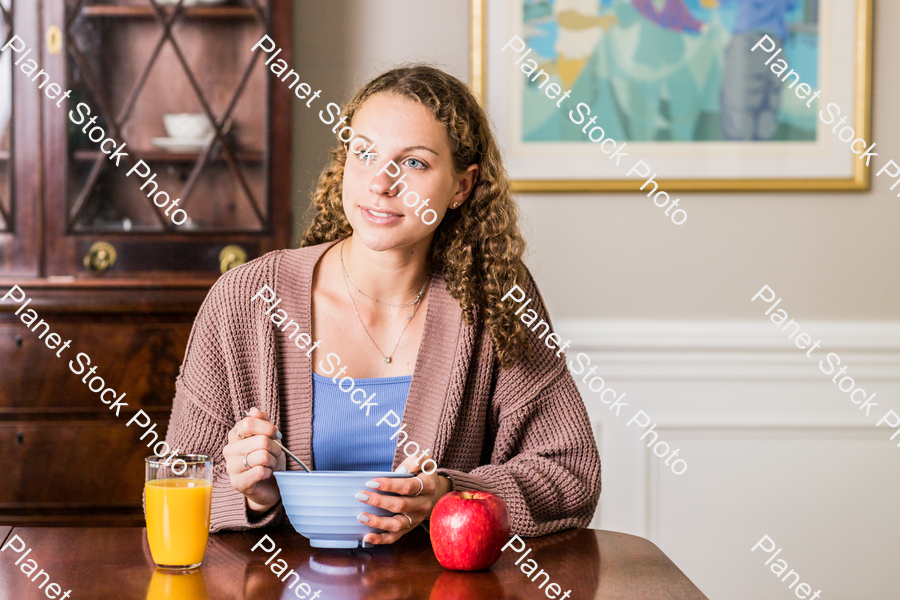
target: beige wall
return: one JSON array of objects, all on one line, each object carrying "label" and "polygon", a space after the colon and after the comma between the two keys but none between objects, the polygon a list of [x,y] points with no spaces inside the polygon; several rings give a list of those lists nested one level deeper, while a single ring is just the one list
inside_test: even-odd
[{"label": "beige wall", "polygon": [[[531,251],[528,260],[554,318],[757,319],[763,312],[748,299],[765,283],[785,299],[780,306],[799,319],[900,319],[900,201],[889,189],[891,181],[873,178],[872,192],[857,194],[679,194],[691,217],[685,225],[676,227],[642,195],[626,194],[519,195]],[[408,61],[431,61],[468,80],[468,0],[436,1],[340,0],[325,2],[304,1],[296,3],[294,63],[315,89],[323,89],[320,108],[329,100],[343,105],[355,86],[388,67]],[[900,39],[891,32],[892,24],[900,21],[900,2],[880,2],[876,8],[873,138],[876,143],[878,169],[891,157],[900,163],[900,120],[894,100],[900,85],[888,58],[900,53]],[[318,111],[295,102],[295,223],[298,228],[308,219],[308,195],[332,145],[331,129],[318,120]]]},{"label": "beige wall", "polygon": [[456,76],[468,81],[468,0],[453,0],[449,2],[398,0],[330,0],[326,2],[303,0],[294,3],[294,63],[314,90],[322,89],[322,95],[308,109],[303,101],[295,100],[294,141],[294,213],[295,247],[306,225],[311,220],[310,197],[321,169],[327,163],[329,150],[336,145],[331,128],[319,119],[318,113],[330,101],[343,107],[356,88],[385,70],[409,62],[429,62]]}]

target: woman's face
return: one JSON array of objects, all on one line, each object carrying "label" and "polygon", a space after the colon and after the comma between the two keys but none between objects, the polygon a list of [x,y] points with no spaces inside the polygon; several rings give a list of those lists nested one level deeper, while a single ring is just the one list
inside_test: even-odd
[{"label": "woman's face", "polygon": [[[464,202],[472,189],[478,166],[472,164],[463,174],[455,173],[449,136],[443,126],[424,105],[395,94],[379,93],[370,97],[356,112],[350,124],[359,139],[352,140],[345,164],[343,178],[343,208],[356,237],[372,250],[379,251],[394,249],[419,247],[427,248],[437,227],[452,204]],[[375,145],[370,154],[364,152],[374,141]]]}]

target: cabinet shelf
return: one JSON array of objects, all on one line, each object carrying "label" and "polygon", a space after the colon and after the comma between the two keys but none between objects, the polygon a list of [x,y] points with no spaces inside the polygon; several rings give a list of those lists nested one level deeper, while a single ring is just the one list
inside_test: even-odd
[{"label": "cabinet shelf", "polygon": [[[254,8],[239,6],[192,6],[183,8],[181,12],[184,17],[193,18],[249,19],[255,18],[256,14]],[[152,7],[146,6],[91,5],[82,8],[81,14],[90,17],[123,18],[153,18],[156,14]],[[162,9],[166,14],[171,13],[174,7],[163,5]]]},{"label": "cabinet shelf", "polygon": [[[135,150],[135,155],[147,162],[196,162],[200,157],[200,152],[172,152],[156,150],[149,150],[145,151]],[[245,150],[239,150],[233,153],[237,161],[251,163],[262,163],[264,159],[263,151]],[[107,156],[99,151],[79,150],[73,153],[73,158],[78,161],[94,161],[100,156]],[[226,158],[220,153],[213,161],[222,163]]]}]

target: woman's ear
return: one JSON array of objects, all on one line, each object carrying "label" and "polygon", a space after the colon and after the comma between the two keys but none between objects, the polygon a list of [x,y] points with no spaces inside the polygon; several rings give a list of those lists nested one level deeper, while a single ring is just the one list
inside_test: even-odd
[{"label": "woman's ear", "polygon": [[458,187],[457,191],[451,199],[450,208],[457,208],[465,202],[471,194],[479,171],[478,164],[472,164],[463,173],[458,176]]}]

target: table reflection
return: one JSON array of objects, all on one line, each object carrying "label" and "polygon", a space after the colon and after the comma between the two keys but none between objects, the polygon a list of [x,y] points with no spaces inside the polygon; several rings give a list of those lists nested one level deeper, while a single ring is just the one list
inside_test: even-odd
[{"label": "table reflection", "polygon": [[[414,551],[415,558],[403,556],[399,557],[388,548],[380,547],[366,550],[310,549],[306,559],[292,566],[300,576],[301,581],[308,583],[315,591],[321,590],[320,598],[344,600],[401,600],[422,598],[423,587],[427,589],[433,584],[434,575],[424,574],[417,578],[411,576],[426,558],[421,551]],[[274,578],[274,574],[266,570],[252,573],[248,583],[252,583],[257,575],[264,580],[258,583],[259,589],[272,584],[264,579]],[[286,600],[299,598],[286,584],[280,599]],[[251,591],[248,586],[248,596]]]},{"label": "table reflection", "polygon": [[485,592],[490,592],[492,600],[507,600],[507,596],[502,588],[502,584],[497,574],[492,571],[471,572],[446,571],[438,576],[428,600],[467,600],[484,597]]},{"label": "table reflection", "polygon": [[[546,593],[515,564],[520,555],[505,552],[490,570],[474,573],[446,571],[435,559],[427,531],[412,531],[394,545],[366,550],[346,551],[310,549],[308,541],[289,528],[211,533],[201,569],[184,573],[156,570],[143,528],[85,528],[23,527],[12,531],[41,551],[41,567],[65,581],[81,597],[96,600],[146,600],[164,598],[191,600],[279,600],[302,596],[275,574],[271,569],[281,558],[309,588],[320,592],[318,600],[355,598],[437,600],[517,600],[546,597]],[[568,599],[617,598],[623,600],[645,600],[649,598],[679,598],[683,600],[708,600],[660,549],[643,538],[609,531],[570,530],[539,538],[524,538],[535,562],[570,595]],[[0,599],[36,598],[34,584],[20,572],[14,561],[0,561]],[[263,535],[269,535],[283,551],[277,556],[251,551]],[[0,527],[0,537],[11,532]]]},{"label": "table reflection", "polygon": [[[241,533],[239,542],[232,536],[230,543],[222,543],[217,535],[211,536],[203,566],[193,578],[178,580],[176,576],[156,572],[146,599],[173,598],[232,600],[246,599],[257,600],[371,600],[448,600],[486,598],[493,600],[511,600],[542,595],[542,591],[515,564],[517,555],[506,552],[490,570],[478,572],[457,572],[445,570],[439,566],[432,551],[428,534],[423,531],[411,532],[395,545],[352,550],[310,548],[307,542],[292,531],[268,531],[283,550],[279,555],[300,578],[290,575],[284,582],[271,568],[277,561],[265,564],[270,555],[251,553],[250,549],[260,536],[261,531]],[[592,597],[600,582],[600,552],[594,532],[587,530],[570,530],[539,538],[524,538],[534,558],[564,590],[572,589],[587,598]],[[180,595],[165,595],[179,585],[186,589],[189,583],[198,586]],[[300,589],[300,583],[306,583],[312,591],[309,595]],[[276,568],[283,576],[287,571]]]},{"label": "table reflection", "polygon": [[201,569],[196,569],[188,571],[170,571],[158,569],[153,574],[147,593],[147,600],[209,600],[203,573]]}]

